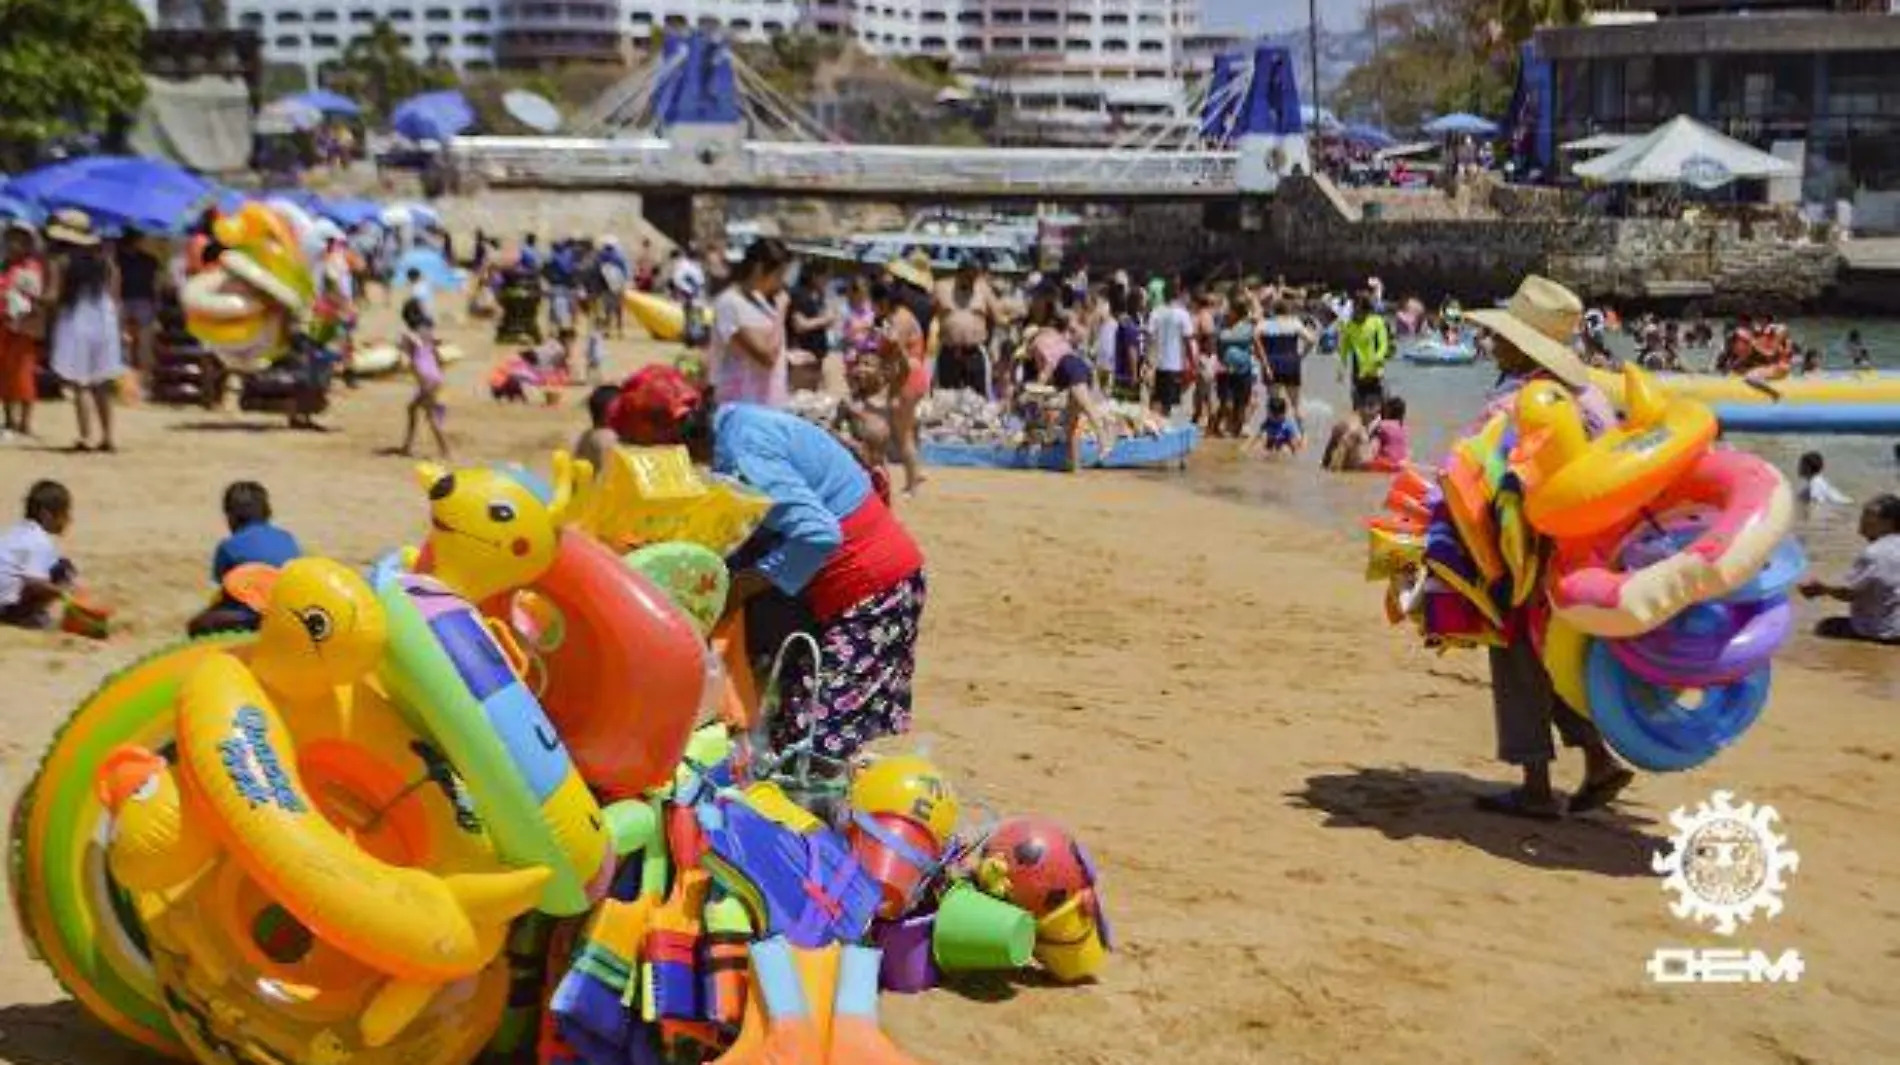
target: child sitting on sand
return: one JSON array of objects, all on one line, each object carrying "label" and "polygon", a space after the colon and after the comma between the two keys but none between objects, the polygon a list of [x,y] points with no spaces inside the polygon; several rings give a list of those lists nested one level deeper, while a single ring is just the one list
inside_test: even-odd
[{"label": "child sitting on sand", "polygon": [[[212,580],[222,588],[226,576],[241,565],[258,564],[279,568],[303,555],[295,537],[273,523],[268,489],[254,481],[238,481],[226,487],[222,507],[230,534],[216,546],[211,564]],[[252,608],[223,593],[216,602],[188,622],[188,635],[194,638],[219,632],[256,631],[260,619]]]},{"label": "child sitting on sand", "polygon": [[1900,646],[1900,496],[1888,493],[1871,500],[1862,511],[1859,530],[1868,543],[1838,586],[1816,580],[1803,583],[1799,589],[1806,598],[1827,598],[1850,604],[1849,615],[1826,618],[1815,629],[1816,634],[1825,638],[1855,640]]},{"label": "child sitting on sand", "polygon": [[1372,435],[1372,428],[1377,421],[1382,402],[1377,394],[1364,395],[1358,408],[1333,426],[1322,457],[1322,466],[1332,472],[1347,472],[1365,469],[1373,454],[1376,444]]},{"label": "child sitting on sand", "polygon": [[1288,399],[1277,387],[1267,402],[1267,413],[1260,430],[1259,438],[1267,454],[1293,454],[1303,449],[1304,439],[1297,420],[1292,416]]},{"label": "child sitting on sand", "polygon": [[407,426],[403,443],[397,452],[404,456],[411,456],[420,419],[426,416],[440,456],[445,459],[450,458],[450,449],[442,426],[448,410],[441,398],[445,381],[437,342],[434,336],[434,323],[420,301],[412,297],[404,303],[401,314],[406,330],[401,343],[418,388],[407,408]]},{"label": "child sitting on sand", "polygon": [[612,408],[620,390],[615,386],[603,385],[596,388],[589,394],[588,405],[590,428],[582,433],[574,445],[573,456],[576,461],[584,460],[591,464],[597,477],[604,467],[605,459],[619,443],[619,438],[610,425]]},{"label": "child sitting on sand", "polygon": [[70,561],[62,557],[54,538],[63,535],[70,526],[72,505],[70,491],[59,482],[44,479],[32,485],[26,498],[24,520],[0,532],[0,624],[36,629],[51,629],[58,623],[52,606],[63,599],[72,587],[77,572]]}]

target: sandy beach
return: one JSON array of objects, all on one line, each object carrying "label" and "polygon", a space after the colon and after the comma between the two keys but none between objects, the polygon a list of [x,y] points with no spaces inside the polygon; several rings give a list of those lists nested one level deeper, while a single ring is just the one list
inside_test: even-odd
[{"label": "sandy beach", "polygon": [[[1478,815],[1470,799],[1507,774],[1491,758],[1490,702],[1479,655],[1434,656],[1382,622],[1356,540],[1266,507],[1223,501],[1147,478],[939,472],[902,514],[926,549],[931,596],[920,658],[919,734],[965,792],[1002,811],[1044,812],[1072,825],[1100,862],[1122,947],[1099,985],[1059,989],[1025,977],[882,1001],[889,1029],[920,1060],[940,1063],[1333,1062],[1383,1063],[1872,1063],[1900,1061],[1899,742],[1887,687],[1900,665],[1889,655],[1884,684],[1796,665],[1781,670],[1770,712],[1739,748],[1699,772],[1641,779],[1622,812],[1548,827]],[[422,533],[422,501],[404,460],[376,454],[399,439],[408,386],[397,380],[340,393],[325,436],[287,432],[278,418],[151,407],[126,413],[119,456],[74,456],[17,445],[0,449],[0,504],[7,522],[34,477],[63,479],[78,499],[69,549],[90,589],[117,608],[123,631],[107,644],[0,629],[0,801],[10,806],[61,719],[106,673],[175,638],[204,597],[222,486],[241,476],[267,482],[282,522],[314,550],[357,564]],[[1667,812],[1721,787],[1778,807],[1801,861],[1782,917],[1725,942],[1674,919],[1649,859],[1668,836]],[[68,1003],[7,921],[0,933],[0,1060],[24,1065],[145,1063]],[[451,370],[451,430],[459,461],[544,461],[584,423],[577,390],[562,408],[497,407],[481,391],[490,348],[465,330],[470,359]],[[1797,986],[1653,987],[1643,963],[1664,945],[1799,948],[1808,972]],[[49,447],[69,442],[71,410],[43,407],[36,421]],[[629,342],[613,352],[622,368],[645,349]]]}]

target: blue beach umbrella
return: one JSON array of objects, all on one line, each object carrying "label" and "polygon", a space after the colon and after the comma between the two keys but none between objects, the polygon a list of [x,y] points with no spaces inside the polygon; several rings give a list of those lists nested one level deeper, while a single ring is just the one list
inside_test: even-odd
[{"label": "blue beach umbrella", "polygon": [[361,115],[361,107],[350,99],[336,92],[318,89],[281,98],[279,103],[289,103],[311,109],[323,115],[338,115],[348,117],[357,117]]},{"label": "blue beach umbrella", "polygon": [[1462,112],[1458,112],[1435,119],[1422,127],[1425,133],[1436,136],[1456,135],[1495,136],[1500,128],[1496,124],[1482,117]]},{"label": "blue beach umbrella", "polygon": [[368,222],[379,222],[383,207],[372,200],[351,198],[324,202],[317,209],[318,214],[347,229],[351,229]]},{"label": "blue beach umbrella", "polygon": [[218,197],[214,185],[169,162],[139,157],[93,156],[51,164],[14,179],[6,188],[11,196],[37,204],[42,210],[77,209],[85,212],[105,228],[135,227],[151,233],[178,233]]},{"label": "blue beach umbrella", "polygon": [[392,114],[392,127],[395,132],[413,141],[446,141],[472,127],[476,119],[473,108],[462,92],[447,90],[412,97],[397,105]]},{"label": "blue beach umbrella", "polygon": [[1346,125],[1342,131],[1343,138],[1353,145],[1374,150],[1381,150],[1395,146],[1398,141],[1384,130],[1364,123],[1351,123]]}]

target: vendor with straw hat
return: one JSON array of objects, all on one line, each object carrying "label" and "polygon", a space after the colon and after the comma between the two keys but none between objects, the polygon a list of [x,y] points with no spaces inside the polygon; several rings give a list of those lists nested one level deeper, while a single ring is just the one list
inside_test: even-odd
[{"label": "vendor with straw hat", "polygon": [[[731,560],[735,572],[726,611],[745,610],[751,636],[760,636],[762,616],[795,600],[820,651],[815,665],[802,641],[786,654],[780,708],[771,721],[772,743],[777,750],[814,735],[818,753],[842,760],[876,737],[906,732],[910,726],[916,645],[926,592],[922,553],[877,489],[867,468],[831,433],[795,415],[749,403],[713,403],[672,367],[648,366],[629,378],[611,407],[608,422],[622,441],[639,446],[684,445],[695,459],[769,497],[772,505],[758,535]],[[769,654],[780,644],[775,633],[761,650]]]},{"label": "vendor with straw hat", "polygon": [[[1478,805],[1488,812],[1547,821],[1608,806],[1633,781],[1633,774],[1615,758],[1591,720],[1556,696],[1552,681],[1530,639],[1524,608],[1508,614],[1502,632],[1506,645],[1489,649],[1499,760],[1522,768],[1523,784],[1512,791],[1480,797]],[[1504,309],[1469,312],[1468,318],[1493,333],[1500,380],[1487,402],[1486,415],[1514,408],[1518,390],[1535,380],[1557,380],[1575,393],[1589,433],[1594,436],[1614,425],[1615,415],[1606,398],[1590,385],[1588,369],[1571,345],[1582,322],[1583,306],[1575,294],[1558,283],[1534,275],[1526,278]],[[1586,769],[1582,786],[1566,800],[1553,790],[1549,768],[1556,755],[1551,736],[1553,726],[1567,745],[1583,750]]]}]

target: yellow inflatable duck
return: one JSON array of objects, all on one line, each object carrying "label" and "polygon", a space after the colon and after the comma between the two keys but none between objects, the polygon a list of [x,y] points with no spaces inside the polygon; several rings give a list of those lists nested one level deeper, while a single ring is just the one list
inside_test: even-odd
[{"label": "yellow inflatable duck", "polygon": [[411,560],[413,569],[431,574],[462,597],[479,604],[499,594],[529,586],[553,565],[559,544],[560,527],[575,496],[575,486],[593,478],[592,464],[573,461],[566,452],[556,452],[553,459],[553,489],[546,497],[524,477],[505,470],[478,468],[451,471],[431,463],[417,467],[417,477],[429,497],[431,531],[422,552]]},{"label": "yellow inflatable duck", "polygon": [[1581,409],[1568,389],[1556,382],[1536,381],[1520,390],[1515,408],[1520,440],[1510,459],[1524,486],[1524,515],[1532,527],[1559,540],[1582,540],[1616,529],[1633,519],[1691,467],[1710,448],[1718,428],[1713,411],[1699,401],[1666,397],[1647,374],[1632,365],[1625,368],[1625,421],[1594,440],[1588,438]]},{"label": "yellow inflatable duck", "polygon": [[[408,782],[376,752],[414,748],[392,732],[381,745],[353,749],[341,737],[299,748],[285,716],[327,721],[378,705],[373,698],[356,705],[345,693],[380,662],[388,636],[384,611],[365,580],[337,562],[310,558],[286,565],[269,595],[255,648],[246,661],[227,653],[211,654],[187,676],[178,699],[175,768],[148,752],[127,748],[109,759],[98,783],[115,815],[106,860],[132,892],[156,944],[178,956],[180,975],[221,1008],[241,1008],[262,980],[293,1002],[347,1003],[352,1040],[374,1049],[396,1040],[444,988],[479,975],[499,955],[510,920],[533,907],[549,874],[545,868],[439,875],[427,868],[392,865],[366,847],[369,836],[409,834],[407,857],[427,856],[437,849],[427,839],[470,835],[454,802],[438,796],[434,807],[407,802],[409,794],[437,781],[417,767]],[[328,787],[314,792],[308,772]]]}]

